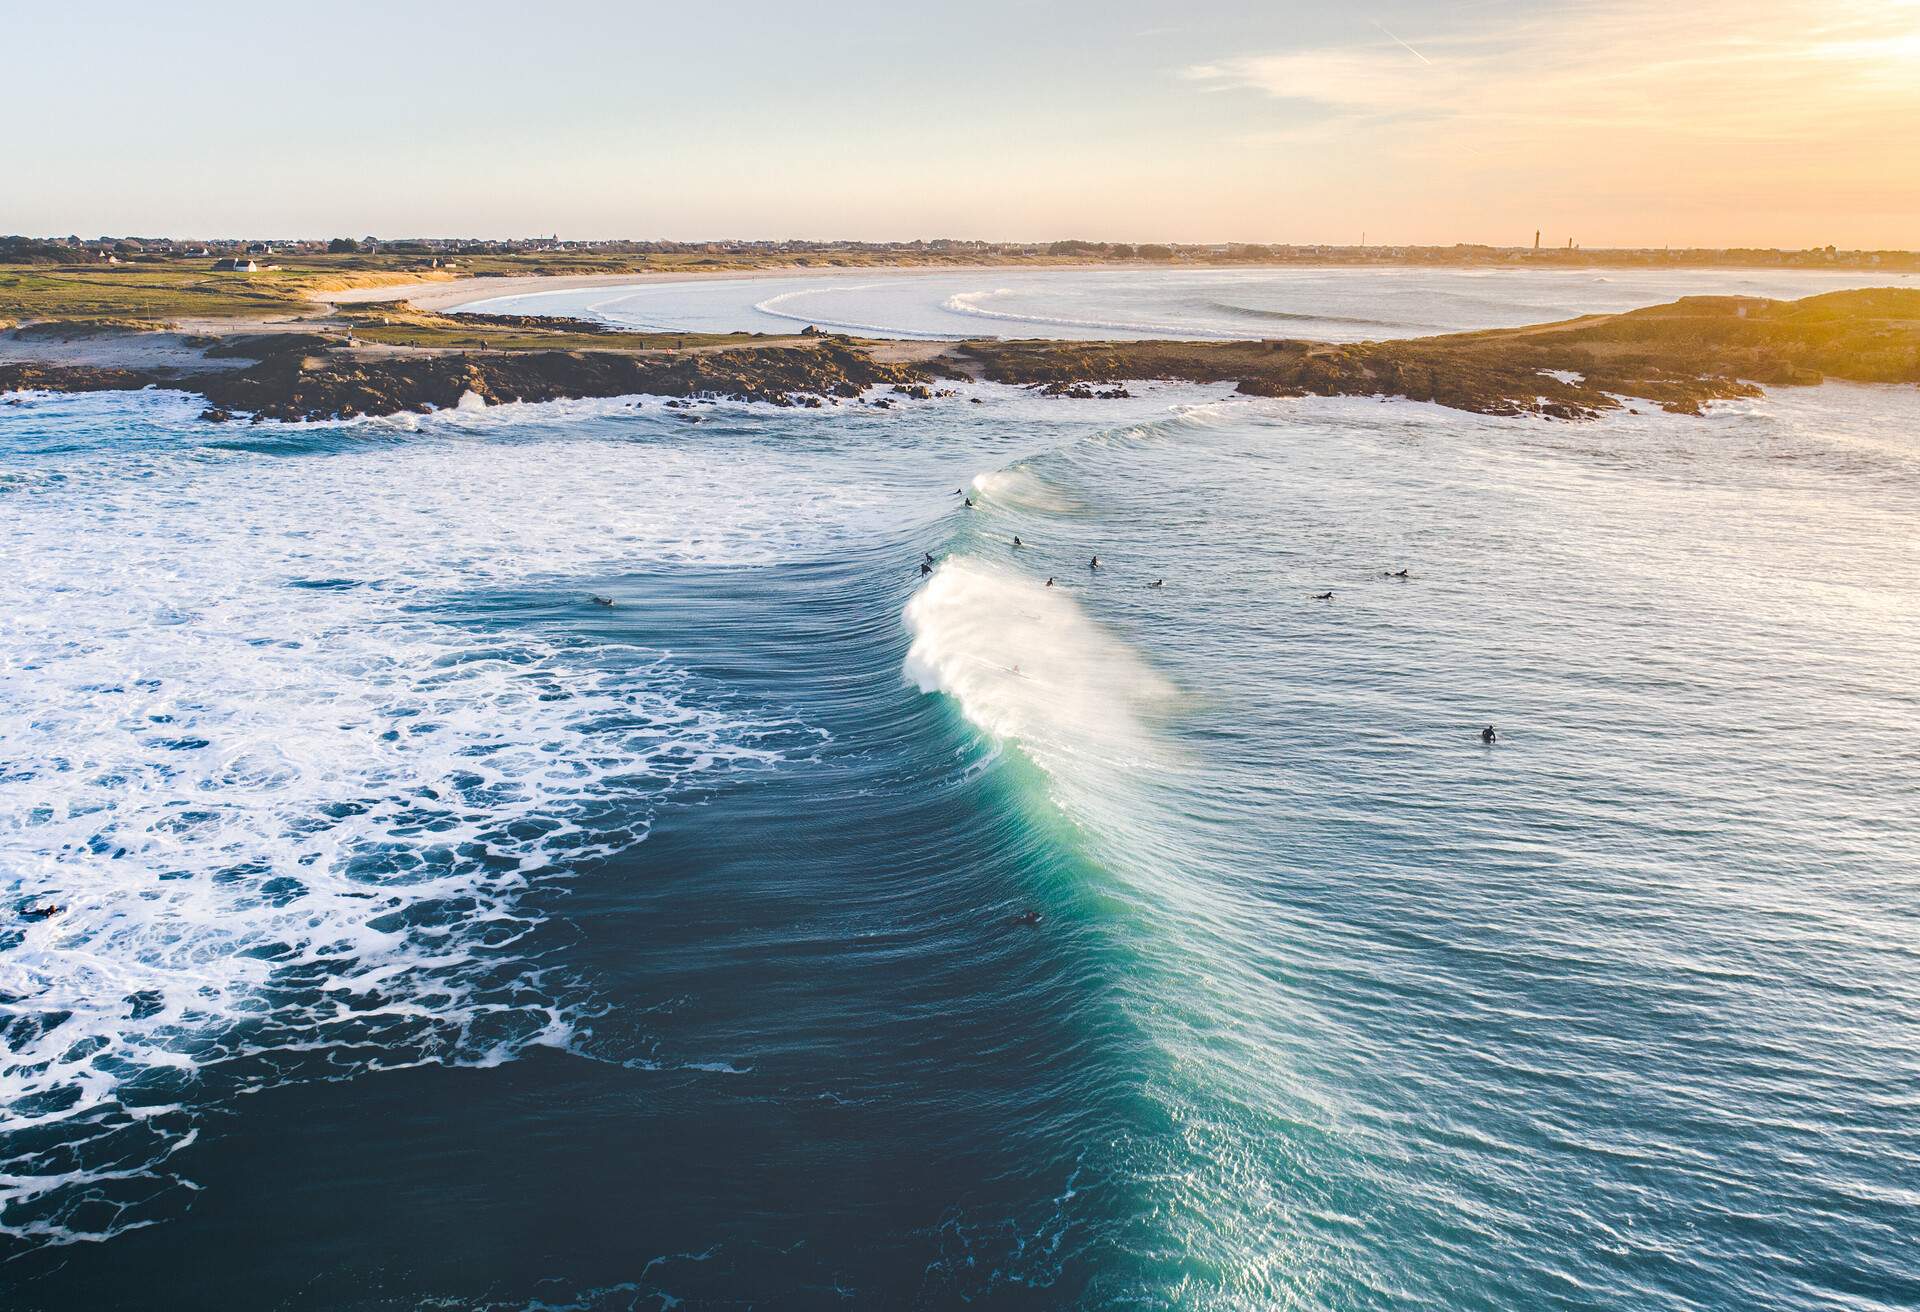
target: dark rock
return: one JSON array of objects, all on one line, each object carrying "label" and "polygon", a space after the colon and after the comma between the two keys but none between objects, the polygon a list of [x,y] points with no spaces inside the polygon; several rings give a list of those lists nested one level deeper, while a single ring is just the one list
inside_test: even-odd
[{"label": "dark rock", "polygon": [[279,419],[300,420],[334,415],[385,414],[422,407],[451,408],[470,390],[488,402],[650,394],[686,399],[714,396],[792,406],[798,397],[857,396],[872,386],[918,381],[911,367],[883,364],[856,348],[828,342],[808,347],[755,346],[698,354],[634,354],[588,351],[510,352],[479,357],[417,356],[366,358],[336,355],[305,359],[278,356],[246,370],[194,380],[215,406]]}]

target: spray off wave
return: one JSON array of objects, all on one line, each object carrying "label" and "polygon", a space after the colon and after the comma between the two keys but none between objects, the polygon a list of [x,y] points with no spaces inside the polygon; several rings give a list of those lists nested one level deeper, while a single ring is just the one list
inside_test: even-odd
[{"label": "spray off wave", "polygon": [[904,675],[923,692],[948,694],[972,724],[996,739],[1014,742],[1059,782],[1085,769],[1141,766],[1162,761],[1165,750],[1151,727],[1176,696],[1173,686],[1124,643],[1089,617],[1070,591],[973,558],[958,555],[943,562],[906,607],[903,618],[913,639],[905,659]]},{"label": "spray off wave", "polygon": [[1060,515],[1071,514],[1084,509],[1081,503],[1021,463],[1009,467],[979,474],[972,480],[971,487],[976,498],[996,508]]}]

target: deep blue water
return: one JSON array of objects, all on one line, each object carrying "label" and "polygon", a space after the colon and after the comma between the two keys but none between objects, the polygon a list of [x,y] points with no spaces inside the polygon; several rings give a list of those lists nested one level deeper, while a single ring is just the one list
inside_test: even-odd
[{"label": "deep blue water", "polygon": [[1584,426],[1481,418],[1406,403],[1246,400],[1190,389],[1084,404],[991,388],[890,412],[588,402],[293,429],[204,425],[173,395],[34,397],[0,415],[0,877],[7,882],[0,1301],[17,1308],[699,1307],[1873,1309],[1920,1306],[1920,575],[1920,404],[1912,391],[1828,386],[1719,407],[1707,420],[1627,415]]}]

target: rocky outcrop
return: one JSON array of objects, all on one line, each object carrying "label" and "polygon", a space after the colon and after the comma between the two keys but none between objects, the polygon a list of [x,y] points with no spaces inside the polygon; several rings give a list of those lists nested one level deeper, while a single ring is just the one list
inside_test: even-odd
[{"label": "rocky outcrop", "polygon": [[214,407],[267,419],[305,420],[453,407],[469,392],[490,403],[649,394],[675,397],[712,396],[793,406],[808,397],[855,397],[876,384],[913,384],[925,376],[908,366],[886,364],[836,338],[805,346],[771,346],[652,354],[590,351],[493,352],[456,355],[368,357],[347,353],[276,357],[239,373],[195,380]]},{"label": "rocky outcrop", "polygon": [[31,390],[63,392],[81,392],[140,389],[156,385],[180,385],[172,372],[54,365],[31,362],[0,364],[0,392]]}]

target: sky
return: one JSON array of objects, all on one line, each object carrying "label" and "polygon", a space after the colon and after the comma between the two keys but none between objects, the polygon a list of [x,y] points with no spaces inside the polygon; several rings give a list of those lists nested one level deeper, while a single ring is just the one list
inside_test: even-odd
[{"label": "sky", "polygon": [[593,0],[526,3],[126,4],[16,6],[8,19],[6,150],[0,157],[0,233],[297,236],[366,235],[1047,240],[1446,243],[1628,245],[1920,248],[1920,0],[1477,0],[1465,3],[1140,2],[656,4]]}]

